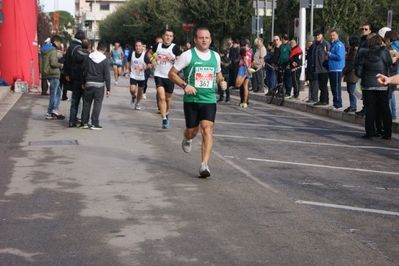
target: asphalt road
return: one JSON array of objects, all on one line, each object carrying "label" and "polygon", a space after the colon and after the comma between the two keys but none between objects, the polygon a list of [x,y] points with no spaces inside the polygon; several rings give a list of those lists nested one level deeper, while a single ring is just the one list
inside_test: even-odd
[{"label": "asphalt road", "polygon": [[[198,180],[201,137],[196,137],[191,154],[185,154],[181,149],[182,132],[184,128],[181,89],[176,87],[170,114],[171,121],[169,130],[161,130],[161,117],[156,113],[155,92],[152,80],[141,110],[137,112],[129,105],[128,78],[121,78],[118,86],[113,86],[111,97],[104,99],[100,122],[104,129],[97,131],[69,128],[67,120],[44,120],[48,98],[34,94],[24,94],[0,122],[0,265],[399,265],[399,167],[399,140],[395,137],[390,141],[379,140],[369,141],[358,138],[363,134],[363,127],[299,112],[283,107],[252,102],[249,108],[239,108],[235,99],[230,103],[219,104],[214,133],[214,147],[210,162],[211,178]],[[61,110],[68,118],[70,101],[61,102]]]}]

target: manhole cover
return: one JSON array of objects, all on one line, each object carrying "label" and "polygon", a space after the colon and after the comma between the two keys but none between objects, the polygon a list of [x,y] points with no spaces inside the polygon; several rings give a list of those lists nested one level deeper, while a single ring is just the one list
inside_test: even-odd
[{"label": "manhole cover", "polygon": [[30,140],[29,145],[34,146],[40,146],[57,145],[79,145],[77,140],[52,140],[50,141],[31,141]]}]

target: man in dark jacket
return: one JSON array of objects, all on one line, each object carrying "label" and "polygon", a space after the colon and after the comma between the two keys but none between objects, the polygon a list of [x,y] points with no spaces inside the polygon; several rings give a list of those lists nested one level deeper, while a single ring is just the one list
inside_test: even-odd
[{"label": "man in dark jacket", "polygon": [[329,97],[327,84],[328,82],[328,70],[326,67],[325,60],[327,64],[326,56],[328,51],[330,51],[330,44],[325,40],[324,40],[322,31],[318,30],[313,33],[315,38],[312,59],[311,71],[318,75],[318,79],[320,94],[320,100],[313,105],[317,105],[315,106],[322,105],[329,105]]},{"label": "man in dark jacket", "polygon": [[[108,60],[104,54],[107,49],[107,45],[105,41],[100,41],[95,52],[91,53],[82,64],[84,89],[82,117],[82,121],[80,128],[84,129],[101,130],[102,128],[99,123],[99,117],[104,96],[104,81],[107,92],[106,93],[106,97],[110,97],[110,77],[109,64]],[[90,114],[90,108],[94,100],[94,104],[92,114],[91,113],[92,126],[88,125]]]},{"label": "man in dark jacket", "polygon": [[71,73],[71,77],[73,81],[73,85],[72,96],[70,111],[69,127],[76,127],[76,119],[80,100],[83,94],[82,83],[82,65],[85,60],[89,54],[90,41],[86,38],[81,41],[81,47],[74,53],[72,62],[73,66]]},{"label": "man in dark jacket", "polygon": [[66,82],[65,81],[64,87],[68,90],[72,90],[73,88],[72,68],[74,67],[73,64],[73,56],[77,50],[81,47],[81,43],[82,41],[85,37],[85,35],[83,31],[78,31],[75,35],[75,36],[67,50],[65,56],[65,64],[63,70]]},{"label": "man in dark jacket", "polygon": [[[297,44],[295,40],[290,40],[291,51],[289,56],[290,62],[289,64],[291,72],[292,83],[294,90],[294,96],[293,94],[294,99],[299,99],[299,79],[301,74],[302,66],[303,51],[302,50]],[[286,92],[287,96],[291,94],[291,90],[290,90]]]},{"label": "man in dark jacket", "polygon": [[63,119],[66,117],[59,113],[59,108],[61,96],[60,79],[60,70],[64,66],[58,62],[57,51],[55,50],[61,48],[61,39],[59,35],[54,35],[51,39],[51,44],[45,44],[41,50],[40,59],[40,70],[42,78],[50,81],[50,96],[48,108],[47,113],[45,119]]}]

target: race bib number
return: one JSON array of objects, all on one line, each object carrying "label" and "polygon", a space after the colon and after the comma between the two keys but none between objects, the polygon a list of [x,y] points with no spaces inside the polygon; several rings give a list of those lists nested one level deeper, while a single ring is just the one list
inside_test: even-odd
[{"label": "race bib number", "polygon": [[169,60],[167,56],[165,55],[158,55],[157,58],[157,64],[162,65],[166,65],[166,64]]},{"label": "race bib number", "polygon": [[195,74],[195,88],[213,88],[214,72],[214,68],[208,67],[196,67]]},{"label": "race bib number", "polygon": [[134,66],[133,70],[135,74],[135,75],[140,76],[144,74],[143,68],[139,66]]}]

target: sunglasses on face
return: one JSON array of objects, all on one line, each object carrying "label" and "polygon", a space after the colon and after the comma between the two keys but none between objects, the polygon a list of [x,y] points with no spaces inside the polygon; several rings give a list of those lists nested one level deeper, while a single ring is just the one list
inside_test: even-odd
[{"label": "sunglasses on face", "polygon": [[370,30],[366,28],[362,28],[362,31],[368,31]]}]

